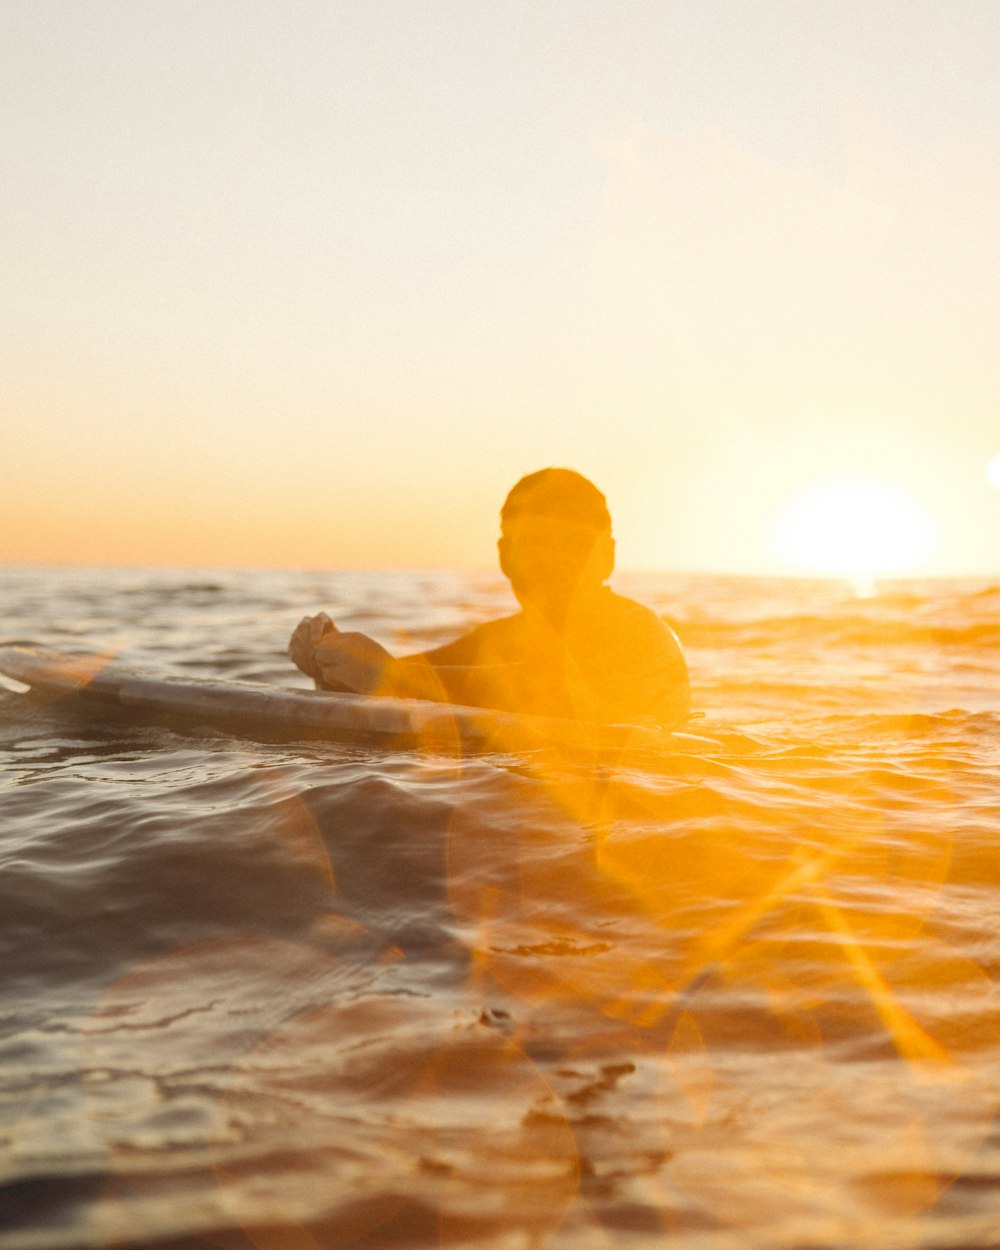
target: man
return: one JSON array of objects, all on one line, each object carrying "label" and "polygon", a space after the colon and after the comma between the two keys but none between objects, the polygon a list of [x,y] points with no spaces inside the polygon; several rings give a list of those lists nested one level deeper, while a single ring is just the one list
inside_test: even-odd
[{"label": "man", "polygon": [[510,492],[501,512],[500,564],[522,608],[517,614],[481,625],[449,644],[410,657],[396,658],[365,634],[340,632],[326,613],[304,618],[293,632],[288,649],[293,662],[322,689],[421,698],[606,723],[653,723],[666,728],[678,725],[690,715],[689,681],[684,657],[675,635],[652,610],[616,594],[605,584],[613,569],[615,549],[606,499],[590,481],[572,470],[548,468],[521,479]]}]

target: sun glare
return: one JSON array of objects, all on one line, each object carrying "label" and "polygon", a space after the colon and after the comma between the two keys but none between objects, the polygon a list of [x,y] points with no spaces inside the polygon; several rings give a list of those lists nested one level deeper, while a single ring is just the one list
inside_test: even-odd
[{"label": "sun glare", "polygon": [[989,481],[994,488],[1000,489],[1000,454],[996,454],[989,462],[987,468],[987,477]]},{"label": "sun glare", "polygon": [[888,481],[864,475],[846,474],[820,478],[788,498],[773,517],[772,551],[784,563],[804,571],[847,577],[862,587],[868,585],[879,575],[902,573],[919,567],[933,555],[939,543],[939,528],[934,518],[915,496]]}]

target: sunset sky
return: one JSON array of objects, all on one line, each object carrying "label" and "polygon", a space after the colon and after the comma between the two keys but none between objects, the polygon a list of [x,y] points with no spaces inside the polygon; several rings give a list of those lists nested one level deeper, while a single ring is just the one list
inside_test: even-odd
[{"label": "sunset sky", "polygon": [[823,566],[823,508],[853,513],[859,533],[898,526],[884,565],[936,573],[1000,573],[1000,113],[1000,5],[993,0],[82,0],[6,0],[0,9],[1,417],[6,468],[0,502],[0,561],[337,567],[491,565],[501,499],[520,474],[554,463],[591,475],[610,499],[623,567],[761,572]]}]

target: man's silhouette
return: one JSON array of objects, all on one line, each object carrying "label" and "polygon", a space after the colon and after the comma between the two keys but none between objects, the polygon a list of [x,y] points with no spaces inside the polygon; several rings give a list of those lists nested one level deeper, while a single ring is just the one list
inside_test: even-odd
[{"label": "man's silhouette", "polygon": [[517,614],[482,624],[449,644],[415,655],[397,659],[366,634],[341,632],[326,613],[302,619],[289,643],[290,658],[323,689],[422,698],[607,723],[655,723],[668,728],[686,720],[690,710],[689,681],[684,657],[675,635],[653,611],[615,593],[605,584],[613,569],[615,549],[606,499],[590,481],[572,470],[548,468],[521,479],[510,492],[501,512],[500,564],[522,608]]}]

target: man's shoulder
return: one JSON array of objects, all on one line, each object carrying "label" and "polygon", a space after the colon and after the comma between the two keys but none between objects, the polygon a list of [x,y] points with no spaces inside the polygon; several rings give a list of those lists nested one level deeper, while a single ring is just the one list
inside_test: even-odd
[{"label": "man's shoulder", "polygon": [[652,635],[676,637],[666,621],[651,608],[639,602],[608,589],[608,593],[602,604],[603,610],[609,620],[619,624],[624,628],[632,628],[638,630],[646,630]]},{"label": "man's shoulder", "polygon": [[602,609],[602,621],[599,631],[604,637],[606,645],[612,646],[622,658],[644,666],[678,668],[684,664],[683,650],[677,635],[666,621],[650,607],[609,590]]}]

